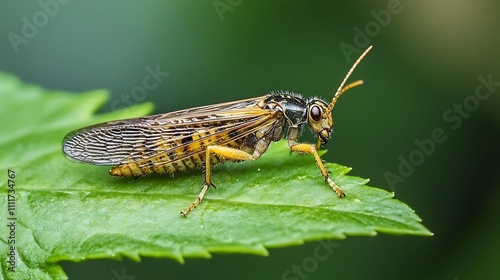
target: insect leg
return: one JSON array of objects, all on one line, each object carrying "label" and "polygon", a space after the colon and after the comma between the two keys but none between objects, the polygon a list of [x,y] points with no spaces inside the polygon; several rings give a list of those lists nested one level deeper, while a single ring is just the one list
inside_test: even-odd
[{"label": "insect leg", "polygon": [[202,190],[198,196],[192,204],[186,208],[181,212],[179,213],[181,214],[185,217],[187,218],[187,214],[195,208],[198,204],[202,202],[204,196],[210,185],[206,184],[204,184],[202,188]]},{"label": "insect leg", "polygon": [[215,154],[220,158],[225,160],[234,161],[238,161],[253,160],[259,157],[256,153],[253,155],[243,151],[233,148],[221,146],[208,146],[206,150],[205,165],[205,169],[204,184],[200,193],[194,202],[180,213],[185,217],[187,217],[187,214],[190,212],[197,206],[201,203],[206,192],[210,186],[214,186],[211,180],[211,167],[210,158],[211,154]]},{"label": "insect leg", "polygon": [[244,151],[233,148],[221,146],[208,146],[206,152],[205,176],[205,184],[214,186],[211,181],[211,173],[210,154],[214,154],[225,160],[233,161],[237,161],[254,160],[254,156]]},{"label": "insect leg", "polygon": [[319,169],[326,182],[330,183],[329,184],[336,193],[341,198],[345,196],[345,194],[329,177],[328,172],[325,166],[324,165],[322,160],[318,154],[315,145],[311,144],[305,144],[301,143],[299,144],[295,143],[291,143],[290,147],[291,151],[293,151],[301,153],[312,154]]}]

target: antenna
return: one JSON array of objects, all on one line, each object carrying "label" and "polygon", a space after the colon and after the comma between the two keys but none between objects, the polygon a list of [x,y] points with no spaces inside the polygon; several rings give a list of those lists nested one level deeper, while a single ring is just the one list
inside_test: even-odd
[{"label": "antenna", "polygon": [[360,85],[364,83],[363,82],[362,80],[354,81],[356,82],[351,83],[344,87],[344,85],[349,78],[350,76],[361,61],[367,54],[372,48],[374,46],[369,46],[361,55],[355,62],[346,75],[336,92],[333,98],[331,103],[328,106],[327,113],[331,112],[336,102],[341,95],[348,90],[352,88]]}]

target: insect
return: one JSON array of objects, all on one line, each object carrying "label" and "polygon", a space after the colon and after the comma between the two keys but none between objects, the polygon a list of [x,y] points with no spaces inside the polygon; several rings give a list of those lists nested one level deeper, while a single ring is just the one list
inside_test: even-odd
[{"label": "insect", "polygon": [[[322,176],[340,198],[345,196],[344,192],[332,181],[317,151],[320,147],[329,141],[333,127],[332,110],[339,97],[347,90],[364,83],[360,80],[344,86],[349,77],[360,62],[370,50],[371,45],[355,62],[341,83],[330,103],[317,99],[304,100],[300,95],[286,92],[274,92],[260,97],[188,109],[144,117],[107,122],[83,128],[72,132],[65,136],[62,146],[65,155],[78,161],[97,165],[114,166],[108,173],[113,176],[127,176],[138,177],[152,173],[171,174],[197,168],[202,168],[204,182],[201,191],[194,201],[180,213],[185,216],[201,203],[209,186],[213,187],[211,169],[214,164],[226,161],[237,162],[257,159],[266,152],[271,142],[281,140],[288,126],[286,137],[290,151],[305,154],[312,154]],[[302,128],[307,123],[318,137],[317,144],[298,143],[297,140]]]}]

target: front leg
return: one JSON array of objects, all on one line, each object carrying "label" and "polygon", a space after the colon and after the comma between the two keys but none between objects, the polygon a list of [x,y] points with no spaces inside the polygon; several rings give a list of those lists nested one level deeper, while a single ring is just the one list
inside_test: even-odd
[{"label": "front leg", "polygon": [[291,151],[308,154],[312,154],[314,156],[315,160],[316,163],[322,175],[332,188],[337,194],[340,198],[345,197],[345,194],[329,177],[328,171],[324,165],[322,160],[318,154],[315,145],[311,144],[300,143],[296,143],[293,141],[289,141],[289,146]]}]

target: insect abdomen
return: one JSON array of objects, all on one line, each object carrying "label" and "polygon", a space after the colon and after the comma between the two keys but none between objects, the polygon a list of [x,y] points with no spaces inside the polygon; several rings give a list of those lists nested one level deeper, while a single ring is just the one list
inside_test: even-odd
[{"label": "insect abdomen", "polygon": [[[113,176],[130,176],[137,177],[153,173],[160,174],[171,174],[179,172],[183,172],[192,169],[205,167],[205,156],[206,147],[211,146],[224,146],[239,149],[244,142],[244,138],[237,139],[229,141],[230,135],[218,134],[217,128],[208,130],[200,129],[189,138],[183,136],[177,140],[165,145],[157,150],[163,150],[168,152],[160,152],[155,156],[142,160],[136,155],[133,162],[125,162],[111,169],[109,173]],[[224,161],[226,159],[211,155],[210,164],[216,164]],[[189,141],[184,142],[187,138]]]},{"label": "insect abdomen", "polygon": [[[155,173],[158,174],[173,174],[179,172],[183,172],[191,169],[200,168],[204,166],[205,159],[197,155],[185,159],[167,163],[158,162],[157,164],[153,163],[154,159],[147,161],[149,162],[143,163],[139,162],[120,165],[112,168],[109,172],[110,175],[115,176],[130,176],[137,177]],[[218,163],[219,161],[216,157],[212,156],[211,163]]]}]

